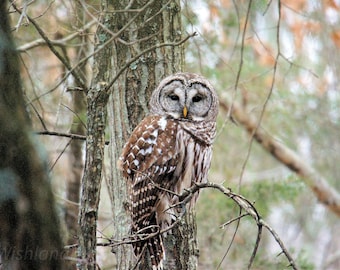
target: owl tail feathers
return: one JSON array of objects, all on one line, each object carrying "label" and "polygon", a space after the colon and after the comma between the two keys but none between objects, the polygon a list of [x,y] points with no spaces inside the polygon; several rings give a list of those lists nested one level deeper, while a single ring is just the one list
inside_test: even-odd
[{"label": "owl tail feathers", "polygon": [[152,267],[153,270],[163,270],[163,259],[165,259],[165,254],[163,245],[161,235],[158,235],[158,236],[151,238],[147,240],[147,248],[150,255]]},{"label": "owl tail feathers", "polygon": [[152,270],[164,270],[163,261],[165,258],[165,254],[163,245],[161,235],[156,236],[146,240],[141,243],[138,243],[139,245],[134,246],[134,252],[136,256],[143,256],[142,251],[143,249],[144,251],[143,253],[147,250],[150,256],[150,258],[152,266]]}]

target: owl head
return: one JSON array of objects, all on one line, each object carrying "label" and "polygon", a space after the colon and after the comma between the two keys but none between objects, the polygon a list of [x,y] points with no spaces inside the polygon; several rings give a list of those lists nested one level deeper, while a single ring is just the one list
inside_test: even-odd
[{"label": "owl head", "polygon": [[216,92],[208,80],[199,75],[191,73],[178,73],[167,77],[161,81],[159,85],[152,94],[150,101],[150,113],[152,114],[168,116],[174,119],[185,121],[192,121],[196,122],[205,121],[215,121],[218,113],[218,100]]}]

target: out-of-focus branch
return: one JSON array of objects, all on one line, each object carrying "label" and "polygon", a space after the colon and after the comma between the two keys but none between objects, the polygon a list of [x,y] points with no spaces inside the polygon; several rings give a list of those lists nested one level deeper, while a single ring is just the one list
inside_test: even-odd
[{"label": "out-of-focus branch", "polygon": [[[262,129],[258,126],[258,122],[256,118],[244,111],[242,107],[234,101],[232,107],[232,111],[231,115],[235,121],[242,125],[253,138],[267,151],[275,158],[297,174],[299,175],[304,182],[312,191],[319,201],[323,204],[330,210],[337,215],[340,216],[340,195],[337,190],[330,186],[326,179],[319,175],[317,171],[308,164],[295,152],[276,140]],[[220,100],[220,105],[223,110],[227,112],[229,111],[231,106],[229,102],[225,100]]]},{"label": "out-of-focus branch", "polygon": [[[77,82],[83,89],[87,88],[85,83],[82,79],[77,73],[74,68],[72,68],[69,62],[58,52],[50,41],[50,40],[46,35],[39,25],[37,24],[35,20],[34,20],[26,14],[26,17],[29,21],[35,28],[41,36],[45,41],[47,45],[53,53],[62,63],[72,74]],[[16,11],[20,14],[22,14],[22,11],[12,2],[11,4]]]},{"label": "out-of-focus branch", "polygon": [[[61,39],[55,40],[51,40],[49,41],[51,45],[58,46],[68,46],[67,42],[72,40],[77,37],[83,33],[97,22],[96,20],[92,20],[91,22],[87,23],[84,27],[80,28],[77,32],[71,34]],[[17,51],[20,52],[25,52],[28,50],[35,48],[39,46],[47,45],[46,40],[41,38],[25,44],[21,46],[17,47]]]}]

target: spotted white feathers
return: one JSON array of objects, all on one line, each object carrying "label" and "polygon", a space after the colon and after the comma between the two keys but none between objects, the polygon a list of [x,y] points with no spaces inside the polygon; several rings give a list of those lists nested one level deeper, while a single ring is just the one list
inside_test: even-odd
[{"label": "spotted white feathers", "polygon": [[[207,80],[198,75],[190,73],[178,73],[164,79],[153,93],[150,102],[150,115],[145,117],[135,129],[124,147],[120,158],[119,165],[128,184],[130,196],[130,210],[133,223],[131,230],[137,241],[133,245],[134,251],[137,256],[143,255],[147,251],[150,256],[153,269],[158,270],[163,269],[163,261],[165,257],[161,234],[157,233],[171,224],[176,217],[176,210],[171,206],[178,202],[178,196],[195,182],[199,183],[207,181],[207,176],[210,165],[212,153],[212,145],[216,132],[216,119],[218,111],[218,103],[217,96],[213,88]],[[189,204],[191,208],[196,201],[197,195]],[[156,236],[144,239],[151,234]]]}]

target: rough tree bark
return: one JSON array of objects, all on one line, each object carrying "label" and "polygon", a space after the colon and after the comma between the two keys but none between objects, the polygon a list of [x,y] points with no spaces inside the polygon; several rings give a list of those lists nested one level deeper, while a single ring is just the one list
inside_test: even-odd
[{"label": "rough tree bark", "polygon": [[[182,47],[178,46],[181,42],[180,5],[179,1],[110,1],[102,0],[102,6],[103,14],[97,32],[97,40],[96,53],[94,61],[94,76],[91,89],[87,92],[88,110],[85,170],[82,183],[82,190],[80,216],[79,220],[80,226],[78,255],[80,260],[77,266],[81,269],[94,269],[96,264],[96,225],[98,217],[98,209],[103,162],[105,126],[106,122],[106,107],[109,95],[111,95],[109,107],[109,126],[111,134],[110,147],[110,167],[111,175],[108,183],[114,217],[115,234],[113,239],[122,240],[129,235],[130,222],[126,207],[127,202],[126,185],[117,169],[116,165],[122,147],[132,130],[148,111],[147,102],[151,93],[161,79],[166,76],[182,69],[183,53]],[[193,214],[189,212],[165,243],[169,260],[166,263],[167,269],[195,269],[197,260],[195,223]],[[130,245],[119,245],[115,252],[117,256],[118,269],[132,269],[135,264]],[[139,269],[148,269],[148,261],[145,257]]]},{"label": "rough tree bark", "polygon": [[[107,104],[109,96],[105,81],[106,71],[105,67],[106,59],[111,58],[107,53],[106,48],[95,55],[94,60],[93,70],[98,72],[94,72],[90,89],[84,89],[87,100],[87,118],[86,149],[85,165],[84,172],[81,184],[81,195],[79,219],[79,237],[78,258],[80,259],[77,265],[78,269],[96,269],[96,254],[97,240],[96,236],[101,183],[104,160],[105,132],[107,113]],[[98,43],[94,50],[96,50],[102,45],[100,37]],[[102,31],[100,26],[98,32]]]},{"label": "rough tree bark", "polygon": [[84,173],[82,180],[81,189],[82,187],[79,221],[79,226],[80,228],[79,237],[78,258],[80,259],[78,265],[78,269],[96,269],[96,250],[97,242],[96,235],[98,215],[98,211],[102,173],[105,141],[106,111],[108,96],[105,86],[105,84],[98,83],[98,77],[96,76],[94,80],[94,84],[92,88],[87,91],[87,127],[86,150],[86,157]]},{"label": "rough tree bark", "polygon": [[2,269],[62,269],[62,243],[60,237],[59,225],[54,206],[53,196],[49,184],[47,167],[44,162],[46,158],[32,134],[30,128],[29,119],[25,106],[20,82],[19,67],[15,48],[10,35],[10,29],[7,14],[7,1],[0,1],[0,8],[0,186],[0,264]]},{"label": "rough tree bark", "polygon": [[[68,156],[70,161],[71,171],[66,180],[66,198],[67,198],[65,210],[65,223],[68,231],[67,244],[70,245],[77,243],[76,237],[78,233],[78,222],[79,204],[81,183],[84,167],[83,152],[82,154],[83,141],[72,139],[70,146],[70,151]],[[85,96],[83,91],[72,91],[73,110],[78,114],[73,116],[71,131],[71,134],[75,134],[84,135],[86,129],[80,117],[84,113],[86,109]],[[77,60],[85,58],[89,51],[88,36],[85,34],[89,31],[84,30],[84,34],[78,38],[78,42],[82,45],[77,55]],[[79,29],[84,25],[85,18],[84,13],[85,13],[78,1],[75,3],[76,9],[76,24],[79,25]],[[86,68],[86,61],[78,69],[78,73],[86,84],[88,76]],[[75,262],[70,260],[67,265],[67,269],[75,269]],[[71,257],[75,255],[72,248],[67,255]],[[75,87],[82,87],[76,81],[75,82]]]},{"label": "rough tree bark", "polygon": [[[108,53],[112,57],[105,60],[107,64],[101,72],[108,72],[105,81],[110,81],[122,72],[113,85],[108,109],[111,140],[109,149],[111,174],[108,181],[111,198],[115,230],[114,240],[122,240],[129,235],[130,221],[126,206],[128,200],[126,190],[126,184],[116,166],[122,147],[133,129],[148,111],[147,105],[150,95],[161,79],[168,75],[182,70],[183,58],[183,48],[179,46],[161,46],[166,43],[171,44],[181,41],[180,1],[125,1],[103,1],[103,8],[106,12],[102,22],[110,31],[119,35]],[[195,222],[193,213],[188,213],[181,223],[165,241],[167,260],[165,264],[166,269],[195,269],[197,262],[196,231]],[[121,245],[112,251],[116,253],[118,266],[120,270],[132,269],[136,264],[130,245]],[[150,269],[147,258],[143,258],[138,269]],[[104,33],[110,39],[109,32]],[[136,57],[136,61],[129,63]]]}]

